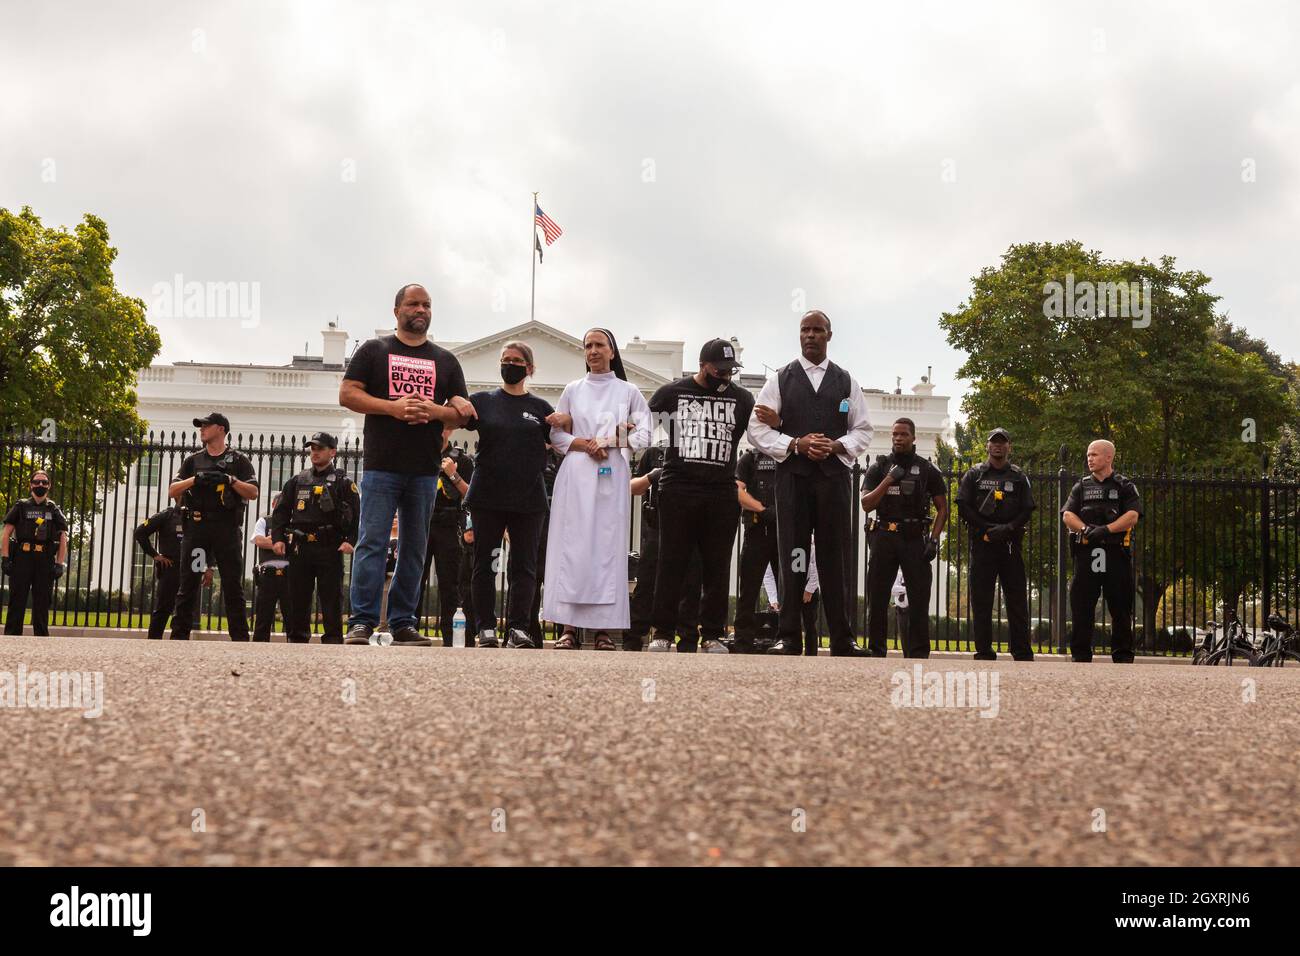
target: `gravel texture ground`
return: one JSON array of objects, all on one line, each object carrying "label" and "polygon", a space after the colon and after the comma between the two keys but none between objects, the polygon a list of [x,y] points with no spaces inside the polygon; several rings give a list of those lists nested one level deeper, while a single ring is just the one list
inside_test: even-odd
[{"label": "gravel texture ground", "polygon": [[[927,864],[1244,865],[1300,864],[1300,669],[1264,669],[931,659],[923,664],[918,692],[950,671],[986,691],[975,706],[901,707],[919,661],[695,655],[336,646],[24,637],[0,641],[0,738],[7,769],[0,781],[0,864],[310,864],[923,865]],[[103,672],[103,713],[21,706],[4,688],[52,671]]]}]

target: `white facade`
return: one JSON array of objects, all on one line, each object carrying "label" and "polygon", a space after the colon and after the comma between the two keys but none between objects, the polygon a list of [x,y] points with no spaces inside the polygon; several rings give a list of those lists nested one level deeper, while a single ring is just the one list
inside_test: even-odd
[{"label": "white facade", "polygon": [[[360,437],[362,417],[338,405],[337,397],[349,349],[346,331],[325,329],[322,356],[299,356],[282,366],[193,363],[156,364],[139,372],[138,411],[152,432],[187,434],[193,432],[192,419],[213,410],[224,412],[232,423],[232,436],[303,436],[319,430],[331,431],[342,441]],[[580,339],[535,320],[467,342],[438,342],[460,359],[470,393],[498,387],[500,346],[512,340],[523,341],[534,350],[536,373],[528,388],[554,405],[567,383],[583,375],[584,365]],[[934,395],[934,386],[922,380],[908,395],[863,388],[875,434],[869,455],[890,453],[889,425],[900,416],[916,421],[918,451],[933,459],[940,437],[952,442],[947,396]],[[659,386],[695,370],[698,364],[686,361],[681,341],[642,340],[639,336],[620,346],[629,378],[648,398]],[[765,379],[761,375],[742,373],[740,383],[757,395]],[[773,357],[779,368],[792,357]],[[852,372],[851,359],[842,362]]]}]

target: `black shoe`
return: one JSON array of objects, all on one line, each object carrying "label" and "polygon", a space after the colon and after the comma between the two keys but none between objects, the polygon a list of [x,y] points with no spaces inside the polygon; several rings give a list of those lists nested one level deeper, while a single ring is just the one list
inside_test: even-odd
[{"label": "black shoe", "polygon": [[992,652],[976,652],[973,656],[973,660],[983,660],[994,661],[997,659],[997,655]]},{"label": "black shoe", "polygon": [[531,648],[535,647],[531,637],[528,633],[519,629],[510,629],[508,638],[505,645],[508,648]]},{"label": "black shoe", "polygon": [[1026,656],[1013,656],[1013,660],[1017,661],[1030,662],[1034,661],[1034,656],[1031,654]]},{"label": "black shoe", "polygon": [[832,648],[831,653],[831,657],[864,657],[875,656],[855,643],[839,648]]},{"label": "black shoe", "polygon": [[350,645],[364,645],[369,644],[370,638],[374,631],[373,626],[363,623],[358,623],[350,628],[345,637],[344,643]]},{"label": "black shoe", "polygon": [[415,627],[408,625],[392,631],[393,645],[402,646],[409,646],[428,647],[432,645],[431,639],[421,636],[419,632]]},{"label": "black shoe", "polygon": [[888,651],[882,649],[868,648],[867,652],[867,656],[875,658],[886,658]]},{"label": "black shoe", "polygon": [[642,635],[635,636],[628,634],[623,638],[622,649],[625,651],[634,651],[638,652],[642,650],[644,640]]}]

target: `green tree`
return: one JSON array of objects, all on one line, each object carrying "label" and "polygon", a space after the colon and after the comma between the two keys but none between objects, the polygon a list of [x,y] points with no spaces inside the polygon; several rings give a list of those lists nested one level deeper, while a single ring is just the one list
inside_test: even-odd
[{"label": "green tree", "polygon": [[[962,407],[975,434],[1001,424],[1015,435],[1018,458],[1050,460],[1062,444],[1081,474],[1086,444],[1099,437],[1116,442],[1120,471],[1139,469],[1158,474],[1184,473],[1212,466],[1259,474],[1262,451],[1277,440],[1290,408],[1287,377],[1275,374],[1274,355],[1262,344],[1214,313],[1218,297],[1209,292],[1210,277],[1196,270],[1179,270],[1174,259],[1114,261],[1075,242],[1014,244],[997,267],[987,267],[974,278],[970,298],[940,320],[950,344],[968,353],[959,375],[973,383]],[[1248,553],[1207,555],[1194,570],[1179,543],[1181,535],[1228,535],[1230,522],[1250,521],[1245,501],[1217,513],[1215,526],[1191,525],[1186,509],[1175,509],[1165,486],[1145,490],[1144,528],[1164,527],[1173,533],[1150,537],[1139,577],[1147,635],[1153,633],[1157,607],[1169,584],[1191,571],[1217,576],[1225,589],[1242,590],[1249,582],[1244,570],[1253,557]],[[1122,288],[1137,293],[1136,299],[1099,293]],[[1059,288],[1094,291],[1093,296],[1059,294]]]},{"label": "green tree", "polygon": [[[33,466],[49,469],[55,482],[54,500],[62,502],[77,538],[105,490],[123,480],[135,456],[130,452],[91,456],[70,441],[82,435],[83,445],[108,439],[133,441],[143,436],[144,424],[136,412],[136,374],[156,356],[161,345],[158,331],[146,321],[144,302],[118,291],[111,268],[118,251],[110,245],[107,224],[89,213],[73,230],[45,226],[28,206],[17,214],[0,207],[0,443],[0,490],[7,499],[26,493],[26,474]],[[66,494],[73,486],[81,490],[74,502]]]}]

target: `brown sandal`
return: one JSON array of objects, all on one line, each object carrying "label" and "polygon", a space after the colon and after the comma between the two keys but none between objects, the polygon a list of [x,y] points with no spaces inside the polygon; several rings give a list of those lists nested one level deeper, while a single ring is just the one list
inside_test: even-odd
[{"label": "brown sandal", "polygon": [[603,631],[597,631],[594,636],[594,649],[598,651],[612,651],[617,649],[615,645],[607,632]]},{"label": "brown sandal", "polygon": [[553,645],[553,649],[560,650],[575,650],[580,648],[580,639],[575,631],[564,631]]}]

